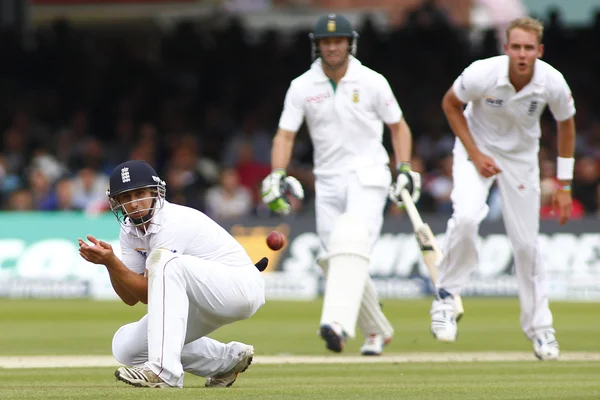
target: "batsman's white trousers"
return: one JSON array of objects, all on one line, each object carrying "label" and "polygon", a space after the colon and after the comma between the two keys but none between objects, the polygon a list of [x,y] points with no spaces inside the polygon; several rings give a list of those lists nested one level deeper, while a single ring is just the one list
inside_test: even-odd
[{"label": "batsman's white trousers", "polygon": [[[317,176],[315,184],[315,196],[316,228],[323,250],[327,249],[331,233],[339,217],[345,212],[361,215],[366,223],[372,247],[379,237],[383,222],[384,212],[391,180],[391,175],[389,169],[386,165],[381,165],[329,176]],[[360,294],[348,293],[347,296],[359,295],[362,299],[357,324],[359,329],[365,337],[373,333],[390,336],[394,333],[391,325],[381,310],[373,281],[370,277],[365,284],[365,292]],[[335,321],[321,321],[321,323],[330,323]]]},{"label": "batsman's white trousers", "polygon": [[112,347],[114,358],[126,365],[138,365],[145,364],[171,386],[179,387],[183,385],[184,370],[200,376],[209,377],[232,368],[239,360],[238,355],[241,344],[234,342],[224,344],[204,336],[223,326],[252,316],[265,302],[264,281],[257,269],[251,264],[246,267],[233,267],[191,256],[173,254],[167,250],[154,250],[147,259],[149,285],[148,314],[138,321],[121,327],[114,335]]},{"label": "batsman's white trousers", "polygon": [[478,173],[474,164],[470,161],[462,144],[457,140],[454,150],[453,176],[454,186],[451,196],[453,204],[453,214],[448,222],[443,251],[445,256],[441,264],[438,285],[453,294],[458,295],[469,277],[476,267],[478,230],[480,224],[489,211],[486,202],[492,183],[497,181],[501,197],[504,224],[513,249],[521,310],[521,323],[523,330],[528,337],[532,339],[536,330],[551,329],[553,322],[544,285],[544,265],[539,251],[540,247],[538,238],[539,228],[540,195],[539,169],[537,160],[530,162],[518,161],[501,154],[482,149],[483,152],[493,158],[502,172],[490,178],[485,178]]}]

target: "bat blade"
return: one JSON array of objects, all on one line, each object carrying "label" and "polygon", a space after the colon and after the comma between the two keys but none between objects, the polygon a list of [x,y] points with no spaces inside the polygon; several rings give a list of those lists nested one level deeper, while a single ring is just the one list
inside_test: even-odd
[{"label": "bat blade", "polygon": [[[443,257],[443,254],[429,225],[423,222],[417,209],[408,191],[403,190],[401,196],[412,224],[416,239],[421,251],[423,258],[425,264],[429,270],[431,279],[434,285],[438,282],[438,266]],[[461,297],[455,295],[454,302],[456,320],[459,321],[464,314],[464,310]]]},{"label": "bat blade", "polygon": [[415,236],[419,245],[425,264],[428,267],[432,281],[436,283],[438,279],[438,274],[437,263],[442,259],[442,254],[437,245],[433,234],[429,225],[425,223],[415,229]]}]

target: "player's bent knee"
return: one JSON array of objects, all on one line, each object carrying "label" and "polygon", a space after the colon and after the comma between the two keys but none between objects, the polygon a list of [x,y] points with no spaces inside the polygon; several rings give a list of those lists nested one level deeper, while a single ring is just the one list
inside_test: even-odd
[{"label": "player's bent knee", "polygon": [[467,234],[470,234],[477,231],[480,223],[481,223],[481,219],[477,218],[477,216],[465,214],[455,214],[452,218],[454,222],[455,229],[460,232],[463,232]]},{"label": "player's bent knee", "polygon": [[130,346],[127,345],[127,342],[125,326],[119,328],[113,337],[112,344],[112,353],[116,361],[124,365],[132,365],[134,356],[130,350]]}]

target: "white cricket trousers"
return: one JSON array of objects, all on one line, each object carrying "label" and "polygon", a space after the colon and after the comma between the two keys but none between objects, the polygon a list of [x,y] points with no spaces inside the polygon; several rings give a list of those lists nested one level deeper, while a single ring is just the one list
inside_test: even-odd
[{"label": "white cricket trousers", "polygon": [[544,285],[544,267],[542,258],[539,252],[540,246],[538,238],[539,229],[540,195],[539,169],[537,159],[533,162],[519,161],[482,149],[483,152],[493,158],[502,172],[490,178],[483,178],[468,157],[462,144],[457,140],[454,150],[453,175],[454,185],[451,197],[453,204],[453,214],[448,222],[443,251],[445,256],[441,264],[438,285],[455,295],[459,295],[463,286],[476,267],[478,231],[479,225],[489,211],[486,201],[492,184],[496,179],[501,194],[503,221],[513,249],[521,310],[520,320],[524,333],[532,339],[537,330],[552,329],[553,322]]},{"label": "white cricket trousers", "polygon": [[[338,219],[346,212],[361,215],[366,223],[372,247],[378,239],[383,222],[384,212],[391,180],[391,175],[389,169],[385,164],[380,166],[370,167],[331,176],[318,176],[315,183],[315,195],[316,229],[323,249],[327,250],[331,233]],[[360,298],[360,309],[356,311],[358,314],[357,325],[363,336],[367,337],[371,334],[379,334],[390,338],[393,333],[393,328],[381,310],[375,286],[370,276],[365,284],[364,293],[340,293],[337,297],[339,301],[348,304],[354,303],[350,298],[356,296]],[[321,324],[332,323],[326,313],[322,313]],[[355,337],[354,326],[344,328],[350,337]]]},{"label": "white cricket trousers", "polygon": [[191,256],[174,254],[167,250],[154,250],[147,259],[148,277],[148,314],[138,321],[121,327],[114,335],[112,347],[115,359],[124,365],[146,365],[170,386],[183,387],[184,370],[199,376],[209,377],[231,369],[239,360],[238,355],[242,345],[237,342],[224,344],[204,336],[223,326],[252,316],[265,302],[264,280],[254,265],[250,264],[246,267],[233,267]]}]

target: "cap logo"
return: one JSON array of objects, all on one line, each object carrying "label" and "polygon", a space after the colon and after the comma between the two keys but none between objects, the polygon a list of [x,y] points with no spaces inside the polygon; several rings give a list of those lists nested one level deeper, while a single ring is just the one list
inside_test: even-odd
[{"label": "cap logo", "polygon": [[127,167],[125,167],[121,169],[121,175],[122,183],[126,183],[131,181],[130,177],[129,168]]},{"label": "cap logo", "polygon": [[329,32],[335,32],[336,30],[336,21],[334,20],[329,20],[327,26],[328,33]]}]

